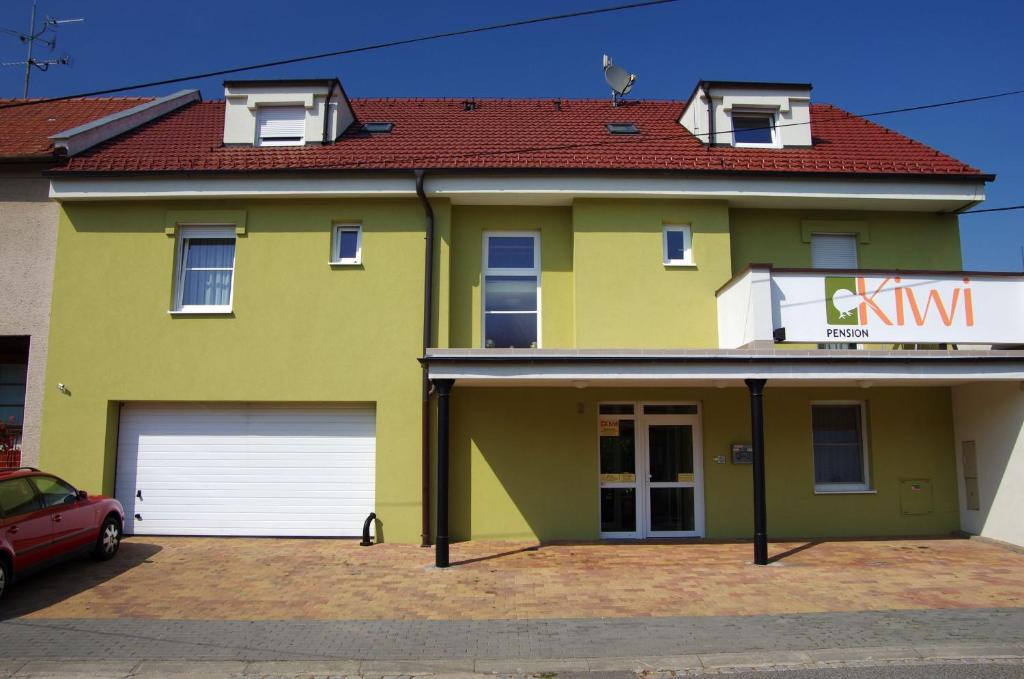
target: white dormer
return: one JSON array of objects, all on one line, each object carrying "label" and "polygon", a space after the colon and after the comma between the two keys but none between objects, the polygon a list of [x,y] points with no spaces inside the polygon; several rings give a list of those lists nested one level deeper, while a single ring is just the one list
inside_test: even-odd
[{"label": "white dormer", "polygon": [[316,80],[261,80],[225,82],[225,112],[224,145],[269,146],[296,146],[328,144],[336,140],[354,120],[354,113],[338,79]]},{"label": "white dormer", "polygon": [[810,84],[737,82],[733,81],[702,81],[698,83],[679,121],[702,142],[722,146],[766,148],[808,147],[812,145],[810,118]]}]

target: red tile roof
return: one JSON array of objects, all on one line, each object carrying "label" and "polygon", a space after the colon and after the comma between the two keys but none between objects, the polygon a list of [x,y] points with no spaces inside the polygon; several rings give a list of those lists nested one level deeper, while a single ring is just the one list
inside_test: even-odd
[{"label": "red tile roof", "polygon": [[[314,170],[500,169],[731,171],[748,172],[945,176],[979,179],[982,172],[909,138],[827,104],[811,105],[813,148],[767,149],[719,147],[709,149],[678,123],[684,101],[634,101],[614,109],[607,100],[477,100],[475,110],[466,110],[461,99],[359,99],[351,101],[360,122],[394,122],[392,133],[364,134],[354,127],[331,146],[254,148],[222,146],[224,107],[223,101],[196,102],[73,158],[62,171],[129,173],[190,171],[195,172]],[[610,135],[605,126],[610,122],[635,122],[640,135]]]},{"label": "red tile roof", "polygon": [[55,134],[152,100],[148,98],[82,98],[7,108],[2,106],[27,101],[23,99],[0,99],[0,160],[42,160],[53,156],[53,146],[47,137]]}]

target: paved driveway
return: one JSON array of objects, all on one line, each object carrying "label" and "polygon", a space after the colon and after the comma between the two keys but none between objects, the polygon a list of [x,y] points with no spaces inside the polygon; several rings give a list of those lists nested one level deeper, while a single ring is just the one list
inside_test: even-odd
[{"label": "paved driveway", "polygon": [[538,545],[519,543],[463,543],[452,546],[453,568],[441,571],[432,569],[433,551],[410,546],[384,544],[365,549],[348,540],[171,538],[138,537],[125,540],[119,558],[104,564],[81,561],[65,564],[21,583],[0,608],[0,617],[38,619],[289,620],[505,620],[666,616],[741,616],[794,613],[1024,607],[1024,555],[982,542],[958,539],[812,542],[771,544],[772,566],[753,567],[750,544],[644,544]]}]

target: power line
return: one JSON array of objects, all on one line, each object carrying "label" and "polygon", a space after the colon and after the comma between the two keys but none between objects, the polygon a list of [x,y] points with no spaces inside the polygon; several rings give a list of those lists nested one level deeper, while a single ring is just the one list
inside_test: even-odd
[{"label": "power line", "polygon": [[1007,211],[1024,209],[1024,204],[1016,205],[1003,207],[972,210],[959,213],[960,215],[983,213],[1000,212]]},{"label": "power line", "polygon": [[637,2],[606,7],[475,27],[445,32],[327,52],[196,74],[107,89],[30,101],[10,103],[0,106],[0,109],[17,107],[84,97],[97,96],[200,79],[304,62],[326,58],[444,39],[549,22],[623,11],[679,2],[681,0],[646,0]]}]

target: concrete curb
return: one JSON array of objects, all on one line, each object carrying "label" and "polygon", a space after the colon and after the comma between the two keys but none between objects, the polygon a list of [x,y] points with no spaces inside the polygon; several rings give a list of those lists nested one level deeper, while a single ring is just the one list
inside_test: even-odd
[{"label": "concrete curb", "polygon": [[1024,644],[961,643],[936,646],[811,649],[803,651],[758,651],[650,657],[539,659],[466,659],[295,661],[147,661],[31,660],[0,659],[0,679],[39,679],[88,677],[92,679],[166,679],[186,677],[219,677],[252,679],[264,677],[279,679],[318,677],[360,677],[366,679],[425,676],[435,679],[468,679],[501,676],[526,677],[542,675],[617,674],[670,674],[674,676],[695,676],[725,674],[748,670],[762,671],[843,667],[938,664],[953,662],[1024,664]]}]

